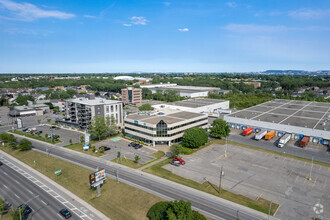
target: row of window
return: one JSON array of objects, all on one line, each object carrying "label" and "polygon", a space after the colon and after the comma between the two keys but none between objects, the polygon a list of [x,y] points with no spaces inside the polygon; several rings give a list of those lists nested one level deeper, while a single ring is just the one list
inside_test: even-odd
[{"label": "row of window", "polygon": [[[167,128],[167,131],[172,130],[178,129],[178,128],[186,126],[192,124],[205,120],[208,120],[207,116],[206,118],[204,118],[194,121],[190,122],[180,125],[173,127]],[[125,124],[128,124],[143,128],[150,130],[155,130],[156,132],[157,128],[154,128],[138,124],[127,121],[125,121]]]},{"label": "row of window", "polygon": [[[126,127],[125,126],[125,130],[133,131],[138,133],[146,135],[152,137],[171,137],[179,134],[184,132],[185,131],[180,131],[172,134],[168,134],[164,132],[157,131],[157,134],[152,134],[138,130]],[[207,125],[207,123],[200,125],[200,127]]]}]

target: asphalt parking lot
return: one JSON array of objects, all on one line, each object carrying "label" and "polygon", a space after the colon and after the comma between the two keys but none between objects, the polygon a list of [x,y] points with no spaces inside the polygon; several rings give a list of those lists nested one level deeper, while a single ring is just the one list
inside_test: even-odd
[{"label": "asphalt parking lot", "polygon": [[136,149],[132,147],[128,147],[128,144],[131,142],[121,138],[113,138],[111,139],[107,139],[96,144],[94,145],[98,147],[103,146],[107,146],[111,148],[111,150],[105,151],[107,155],[101,157],[108,160],[112,160],[116,158],[117,158],[117,152],[120,151],[122,156],[122,157],[126,157],[128,159],[134,160],[135,155],[137,155],[141,158],[139,162],[143,164],[155,159],[155,158],[149,155],[157,151],[156,149],[152,149],[148,147],[143,147],[139,149]]},{"label": "asphalt parking lot", "polygon": [[232,145],[228,145],[228,157],[224,158],[225,146],[214,144],[192,155],[185,156],[186,165],[178,167],[173,166],[169,164],[163,167],[180,176],[200,182],[204,182],[204,177],[211,182],[218,185],[221,166],[223,166],[224,175],[222,179],[222,185],[224,189],[247,196],[254,199],[261,197],[272,201],[281,205],[275,216],[281,219],[310,219],[317,216],[313,209],[314,205],[318,203],[322,204],[324,208],[322,213],[323,219],[330,219],[330,168],[314,164],[311,182],[308,179],[311,167],[311,163],[309,163],[272,154]]}]

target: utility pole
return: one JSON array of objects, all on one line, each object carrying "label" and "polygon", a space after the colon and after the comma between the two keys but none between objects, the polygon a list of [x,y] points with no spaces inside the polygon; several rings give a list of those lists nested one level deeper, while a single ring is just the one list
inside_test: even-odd
[{"label": "utility pole", "polygon": [[221,166],[220,175],[219,189],[219,195],[221,192],[221,188],[222,176],[222,171],[223,173],[222,169],[223,171],[223,166]]},{"label": "utility pole", "polygon": [[118,184],[119,182],[118,169],[116,169],[116,178]]},{"label": "utility pole", "polygon": [[237,217],[237,220],[239,220],[239,211],[238,209],[236,213]]},{"label": "utility pole", "polygon": [[311,181],[312,174],[313,162],[313,155],[312,158],[312,162],[311,166],[310,173],[308,180]]},{"label": "utility pole", "polygon": [[[28,203],[29,202],[34,199],[40,196],[38,195],[36,195],[36,196],[30,199],[24,203],[23,204],[27,205]],[[20,210],[20,206],[19,208],[19,212],[20,220],[22,220],[21,211]]]},{"label": "utility pole", "polygon": [[270,203],[268,215],[268,220],[270,219],[270,212],[272,203],[272,199],[270,202]]}]

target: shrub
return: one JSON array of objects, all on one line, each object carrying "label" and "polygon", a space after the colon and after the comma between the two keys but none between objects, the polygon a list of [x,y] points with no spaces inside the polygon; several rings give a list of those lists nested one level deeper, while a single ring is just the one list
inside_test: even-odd
[{"label": "shrub", "polygon": [[140,158],[137,154],[134,158],[134,162],[137,163],[139,162]]},{"label": "shrub", "polygon": [[99,153],[104,153],[104,147],[100,147],[102,148],[99,148]]},{"label": "shrub", "polygon": [[92,151],[95,152],[96,151],[96,147],[93,145],[92,147]]},{"label": "shrub", "polygon": [[25,139],[22,139],[19,143],[19,149],[22,151],[30,150],[32,148],[32,144],[29,140]]}]

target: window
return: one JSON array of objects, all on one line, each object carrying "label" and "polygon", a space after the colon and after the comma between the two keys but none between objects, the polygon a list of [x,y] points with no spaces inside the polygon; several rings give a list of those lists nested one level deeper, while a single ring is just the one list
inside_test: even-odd
[{"label": "window", "polygon": [[118,105],[116,105],[115,108],[116,111],[118,111]]},{"label": "window", "polygon": [[109,113],[109,106],[106,106],[106,113]]},{"label": "window", "polygon": [[111,111],[112,113],[114,109],[112,105],[111,107]]},{"label": "window", "polygon": [[158,137],[162,137],[167,136],[167,124],[162,120],[157,124],[156,129],[157,138]]}]

